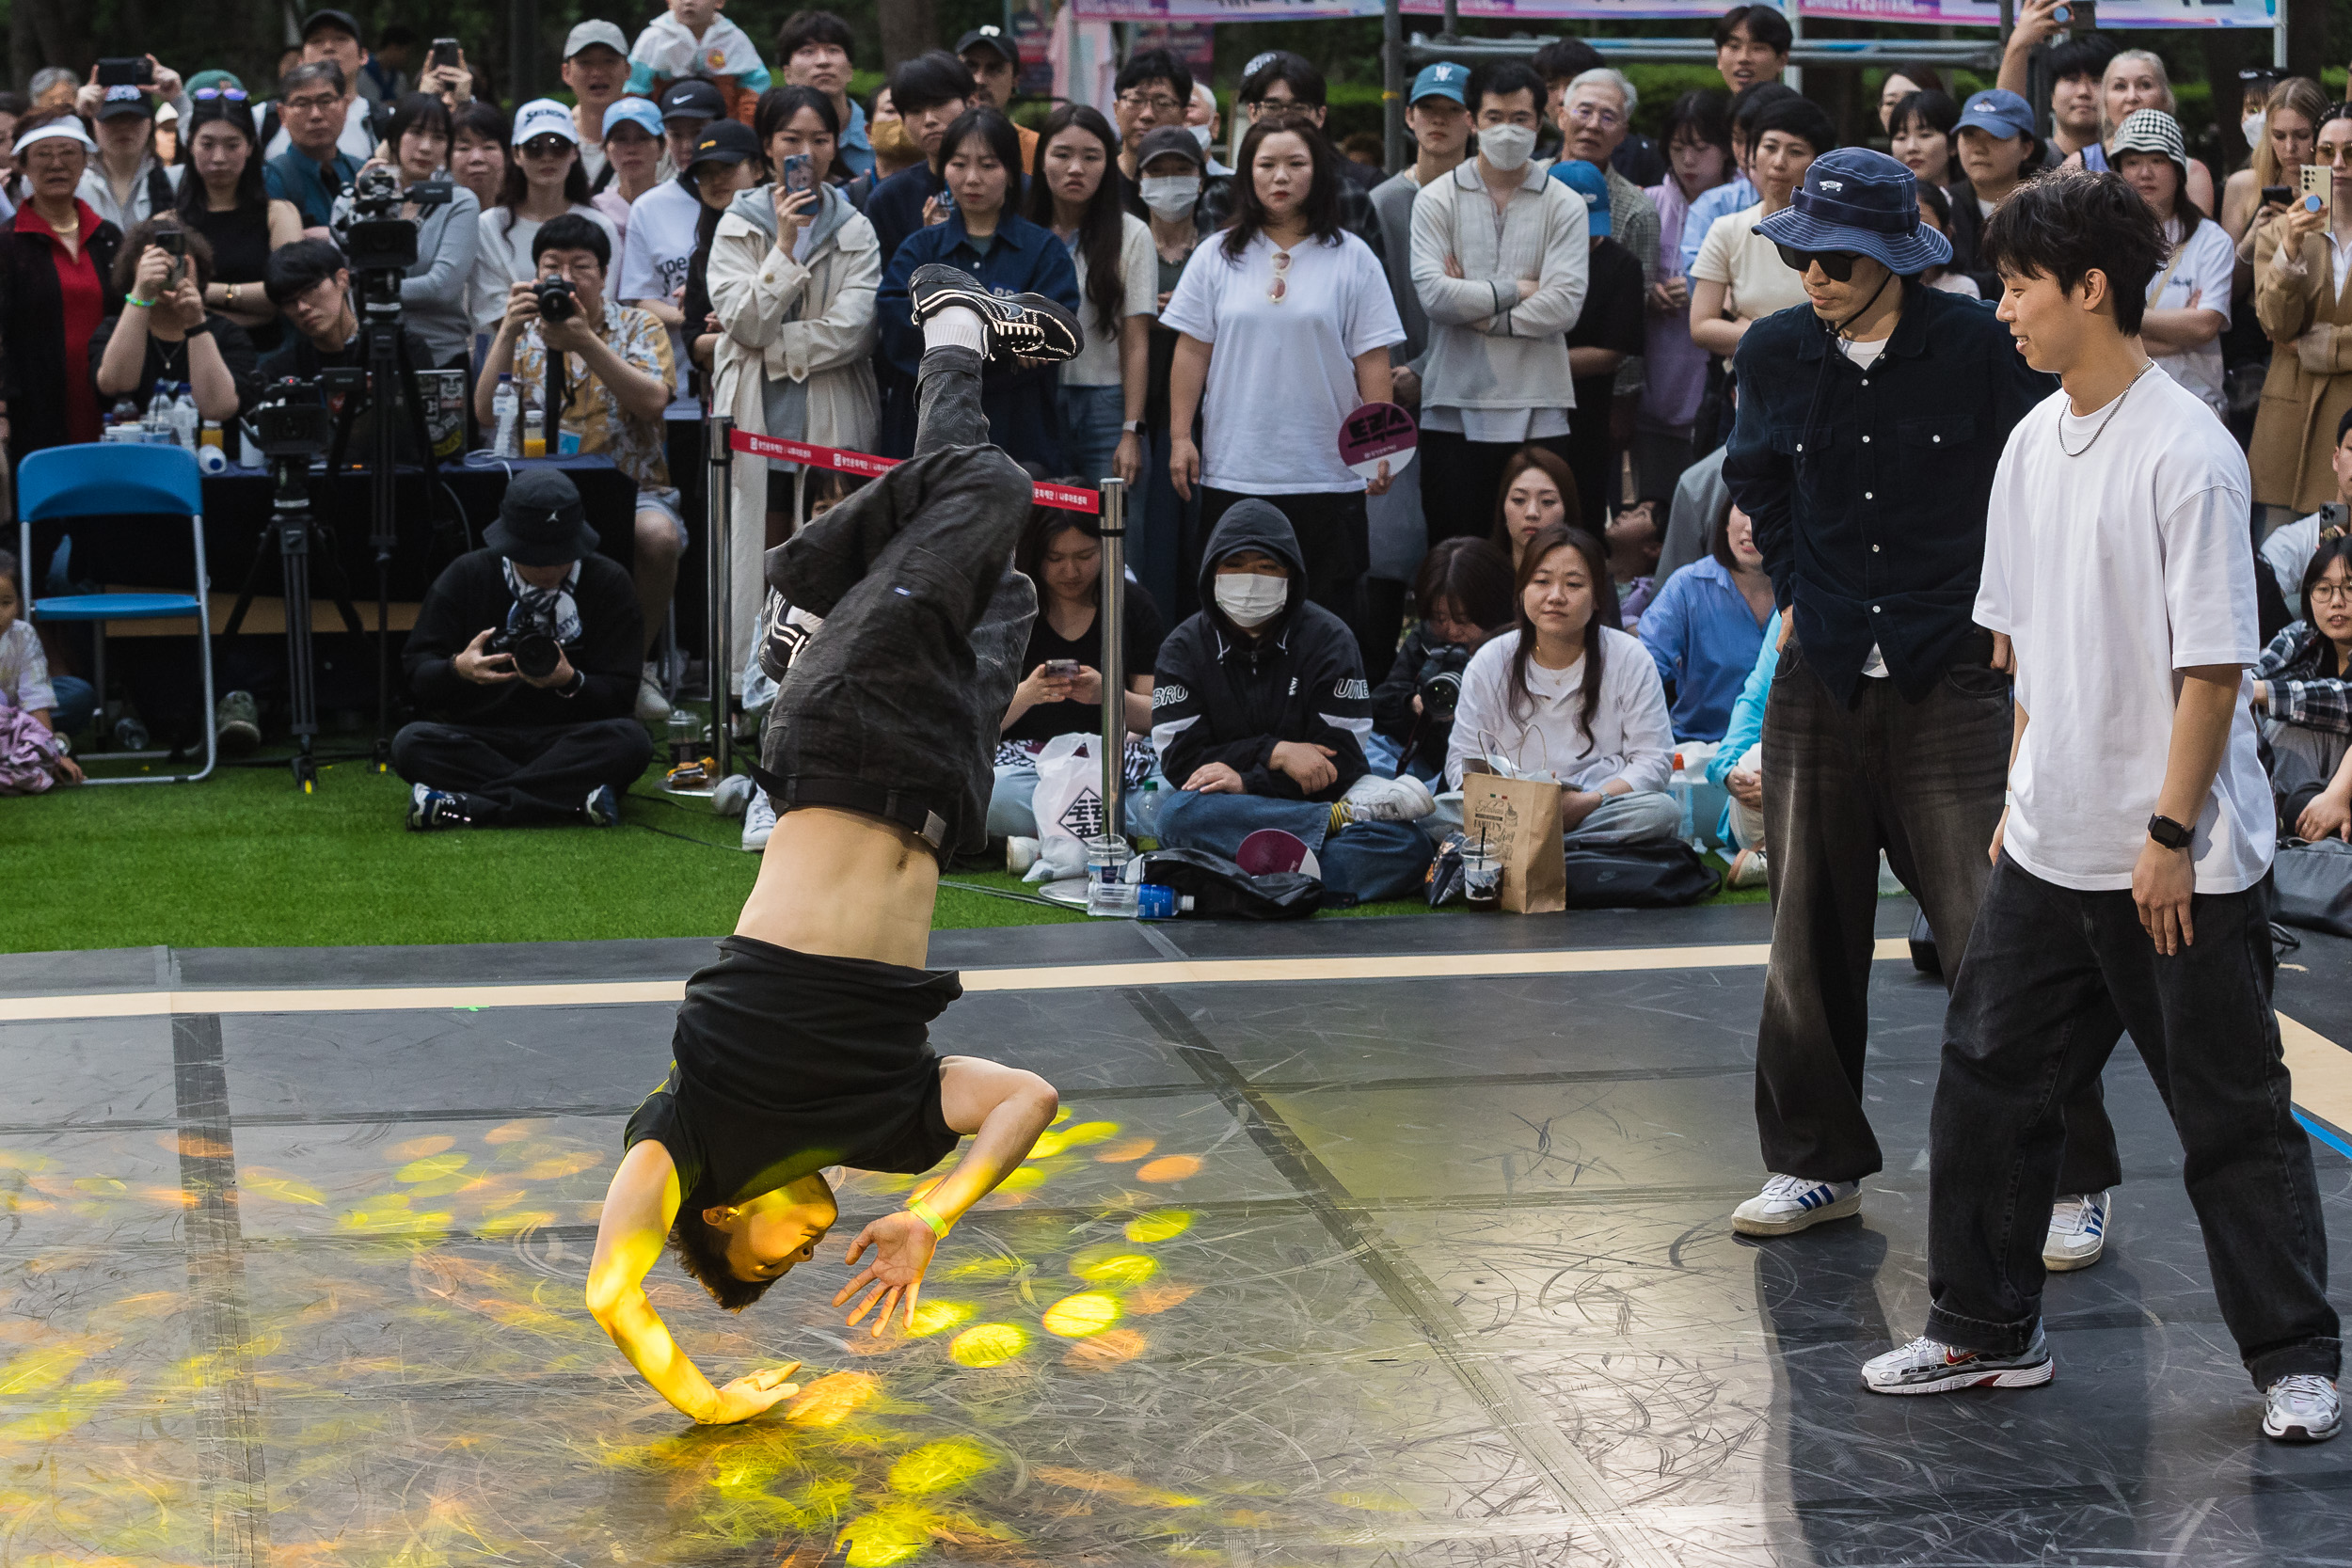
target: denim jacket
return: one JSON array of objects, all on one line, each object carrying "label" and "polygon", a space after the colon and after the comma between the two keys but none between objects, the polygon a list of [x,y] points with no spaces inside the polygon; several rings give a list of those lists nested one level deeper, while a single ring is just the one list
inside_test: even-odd
[{"label": "denim jacket", "polygon": [[1808,307],[1782,310],[1751,325],[1733,361],[1740,406],[1723,473],[1736,501],[1754,520],[1755,538],[1807,662],[1839,702],[1849,701],[1874,643],[1906,700],[1923,698],[1969,636],[1981,567],[1989,491],[2010,430],[2026,413],[2058,388],[2056,378],[2029,369],[2002,322],[1984,304],[1906,281],[1901,316],[1880,357],[1866,371],[1828,347],[1828,331]]}]

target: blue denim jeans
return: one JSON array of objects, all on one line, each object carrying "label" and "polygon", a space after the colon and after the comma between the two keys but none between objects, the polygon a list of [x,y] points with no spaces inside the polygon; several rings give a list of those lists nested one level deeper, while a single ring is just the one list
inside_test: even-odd
[{"label": "blue denim jeans", "polygon": [[1120,385],[1074,386],[1064,384],[1057,389],[1066,474],[1089,486],[1110,474],[1123,420],[1123,389]]},{"label": "blue denim jeans", "polygon": [[2295,1118],[2272,1000],[2269,878],[2240,894],[2195,895],[2189,911],[2195,941],[2170,958],[2157,955],[2127,890],[2083,893],[2037,879],[2005,855],[1993,869],[1953,988],[1931,1124],[1929,1335],[1948,1344],[2003,1355],[2022,1352],[2040,1318],[2044,1274],[2041,1252],[2071,1125],[2068,1102],[2098,1079],[2122,1030],[2129,1029],[2185,1148],[2184,1180],[2199,1219],[2219,1310],[2258,1388],[2292,1372],[2337,1376],[2341,1358],[2339,1318],[2327,1298],[2328,1245],[2308,1137]]},{"label": "blue denim jeans", "polygon": [[1290,832],[1307,844],[1320,862],[1327,907],[1411,896],[1423,887],[1435,847],[1420,827],[1412,823],[1357,822],[1336,835],[1328,833],[1330,805],[1250,795],[1177,791],[1168,795],[1160,814],[1157,835],[1163,847],[1198,848],[1231,859],[1248,834],[1268,828]]},{"label": "blue denim jeans", "polygon": [[91,684],[78,677],[67,675],[54,675],[51,682],[56,702],[52,716],[56,731],[61,735],[72,736],[79,733],[93,718],[97,705],[97,695]]}]

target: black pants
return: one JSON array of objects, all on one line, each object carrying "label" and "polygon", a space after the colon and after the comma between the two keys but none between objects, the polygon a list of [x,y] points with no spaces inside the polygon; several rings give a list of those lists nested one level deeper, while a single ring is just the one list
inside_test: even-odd
[{"label": "black pants", "polygon": [[[1891,679],[1862,678],[1851,702],[1840,705],[1810,668],[1793,636],[1782,653],[1768,698],[1763,740],[1766,837],[1773,909],[1772,943],[1758,1037],[1756,1104],[1766,1168],[1816,1180],[1856,1180],[1883,1168],[1883,1157],[1864,1108],[1863,1080],[1881,849],[1930,920],[1945,975],[1957,975],[1968,950],[1989,869],[1986,852],[2003,810],[2012,719],[2007,679],[1988,666],[1990,637],[1985,633],[1922,700],[1907,702]],[[2095,1073],[2075,1088],[2065,1107],[2067,1156],[2061,1192],[2102,1192],[2122,1180],[2111,1130]]]},{"label": "black pants", "polygon": [[[1362,643],[1366,620],[1364,580],[1370,565],[1369,528],[1365,493],[1358,491],[1273,495],[1256,498],[1274,505],[1290,521],[1307,569],[1310,599],[1338,615]],[[1188,568],[1191,580],[1198,581],[1201,551],[1227,510],[1248,496],[1202,486],[1198,545],[1191,553]],[[1384,669],[1395,655],[1392,646],[1375,662],[1367,654],[1365,667]]]},{"label": "black pants", "polygon": [[2336,1377],[2341,1360],[2338,1316],[2327,1299],[2328,1246],[2309,1143],[2294,1116],[2273,1006],[2269,879],[2237,894],[2195,895],[2190,911],[2195,942],[2169,958],[2157,955],[2127,890],[2083,892],[2044,881],[2004,855],[1992,872],[1970,947],[1955,981],[1931,1129],[1930,1282],[1933,1304],[1927,1333],[1949,1344],[2000,1354],[2020,1352],[2039,1321],[2044,1275],[2041,1253],[2049,1202],[2059,1188],[2061,1110],[2083,1085],[2096,1082],[2122,1029],[2128,1029],[2172,1117],[2185,1150],[2184,1180],[2200,1222],[2219,1309],[2257,1387],[2297,1371]]},{"label": "black pants", "polygon": [[[934,847],[947,853],[982,847],[1000,722],[1017,681],[1037,599],[1029,578],[1011,568],[1012,550],[1032,507],[1033,486],[1027,472],[988,439],[988,420],[980,405],[981,358],[965,348],[935,348],[925,353],[915,390],[920,415],[914,455],[807,524],[765,557],[766,581],[791,604],[824,618],[824,626],[792,663],[762,733],[761,768],[781,783],[867,787],[939,818]],[[777,807],[788,810],[796,797],[780,794]]]},{"label": "black pants", "polygon": [[[1495,531],[1502,471],[1512,456],[1526,445],[1545,449],[1574,467],[1569,436],[1541,438],[1526,443],[1475,442],[1457,433],[1424,430],[1420,436],[1416,462],[1429,544],[1458,536],[1491,538]],[[1581,515],[1579,498],[1566,498],[1568,521],[1579,522]],[[1403,482],[1412,483],[1416,477],[1408,471]]]},{"label": "black pants", "polygon": [[643,774],[652,759],[653,746],[643,725],[633,719],[618,718],[564,726],[504,729],[424,722],[405,725],[392,739],[392,768],[404,780],[463,797],[465,814],[477,825],[510,825],[578,816],[591,793],[607,784],[623,793]]}]

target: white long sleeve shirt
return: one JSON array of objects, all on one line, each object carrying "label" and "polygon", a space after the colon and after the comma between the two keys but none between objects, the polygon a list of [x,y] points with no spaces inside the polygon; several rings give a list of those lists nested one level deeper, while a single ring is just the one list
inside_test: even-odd
[{"label": "white long sleeve shirt", "polygon": [[1665,790],[1673,773],[1673,740],[1667,703],[1654,662],[1636,637],[1606,626],[1601,631],[1602,672],[1599,701],[1589,730],[1581,721],[1583,660],[1562,670],[1547,670],[1531,656],[1525,668],[1529,699],[1516,714],[1511,710],[1510,669],[1519,638],[1507,632],[1487,641],[1472,657],[1465,672],[1448,751],[1446,777],[1450,788],[1461,789],[1465,760],[1493,753],[1521,771],[1549,771],[1571,788],[1596,789],[1621,776],[1635,792]]}]

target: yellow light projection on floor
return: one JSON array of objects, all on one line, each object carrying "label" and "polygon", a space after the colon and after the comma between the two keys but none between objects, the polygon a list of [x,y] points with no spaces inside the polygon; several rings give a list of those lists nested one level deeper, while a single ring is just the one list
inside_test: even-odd
[{"label": "yellow light projection on floor", "polygon": [[[665,1259],[647,1290],[700,1365],[726,1375],[797,1356],[809,1362],[801,1392],[767,1418],[729,1429],[686,1427],[619,1359],[580,1299],[595,1220],[616,1155],[608,1124],[559,1117],[349,1130],[238,1128],[235,1148],[247,1341],[232,1357],[193,1353],[180,1134],[117,1141],[110,1168],[73,1170],[47,1152],[0,1147],[0,1222],[19,1234],[17,1260],[0,1259],[0,1564],[205,1561],[213,1525],[192,1453],[205,1389],[247,1378],[263,1422],[269,1560],[297,1568],[400,1568],[484,1558],[686,1564],[752,1548],[763,1561],[885,1568],[939,1560],[1045,1564],[1065,1560],[990,1511],[992,1498],[1025,1521],[1132,1510],[1136,1539],[1165,1531],[1168,1554],[1197,1560],[1194,1511],[1247,1501],[1183,1494],[1077,1465],[1030,1415],[1070,1399],[1123,1398],[1072,1380],[1124,1377],[1152,1352],[1150,1323],[1195,1295],[1166,1247],[1187,1237],[1196,1216],[1168,1203],[1205,1160],[1110,1120],[1073,1120],[1065,1111],[1014,1174],[944,1246],[913,1324],[878,1341],[838,1332],[838,1315],[795,1279],[739,1318],[722,1314]],[[844,1213],[875,1213],[942,1176],[954,1157],[922,1178],[843,1173]]]}]

